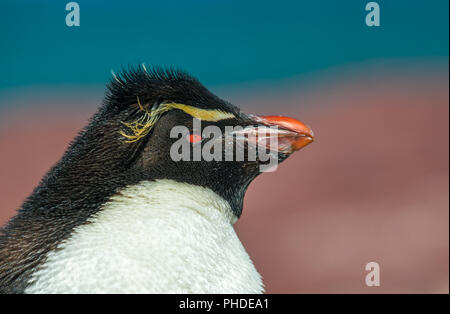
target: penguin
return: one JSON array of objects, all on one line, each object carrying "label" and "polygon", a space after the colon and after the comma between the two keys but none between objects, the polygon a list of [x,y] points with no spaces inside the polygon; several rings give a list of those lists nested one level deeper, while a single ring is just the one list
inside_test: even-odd
[{"label": "penguin", "polygon": [[[224,154],[226,144],[233,148],[244,147],[244,153],[262,144],[279,163],[314,140],[314,135],[307,125],[293,118],[274,116],[258,116],[244,113],[236,106],[214,95],[195,78],[184,71],[169,68],[137,66],[125,69],[113,77],[107,86],[104,100],[87,125],[70,144],[62,158],[43,178],[15,215],[0,231],[0,293],[264,293],[264,286],[261,277],[232,227],[242,213],[244,195],[251,181],[261,173],[262,153],[258,153],[256,158],[230,158]],[[206,152],[214,152],[215,158],[192,158],[195,148],[208,145]],[[203,131],[210,127],[221,131],[212,145]],[[275,141],[272,145],[263,144],[251,134]],[[177,127],[184,131],[174,136],[173,131]],[[180,159],[178,154],[184,149],[188,151]]]}]

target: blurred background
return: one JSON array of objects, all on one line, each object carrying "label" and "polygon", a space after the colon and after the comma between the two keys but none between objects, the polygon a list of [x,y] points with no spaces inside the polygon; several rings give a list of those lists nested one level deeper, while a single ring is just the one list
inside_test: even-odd
[{"label": "blurred background", "polygon": [[[448,293],[449,285],[449,2],[445,0],[421,1],[377,1],[380,7],[380,27],[368,27],[365,22],[367,1],[232,1],[94,1],[80,0],[80,27],[68,27],[65,23],[67,1],[47,0],[5,0],[0,6],[0,226],[6,223],[52,165],[59,160],[69,143],[100,105],[111,71],[138,64],[175,66],[190,72],[221,97],[241,107],[243,111],[259,114],[291,115],[311,125],[316,134],[316,141],[283,163],[276,172],[262,174],[247,191],[243,215],[236,227],[239,236],[263,277],[268,293]],[[373,261],[379,263],[381,270],[381,287],[367,287],[365,265]]]}]

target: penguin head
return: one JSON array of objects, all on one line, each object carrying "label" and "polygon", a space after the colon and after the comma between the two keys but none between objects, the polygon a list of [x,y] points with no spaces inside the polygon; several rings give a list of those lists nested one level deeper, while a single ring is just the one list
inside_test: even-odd
[{"label": "penguin head", "polygon": [[114,76],[108,87],[104,108],[101,112],[103,129],[99,134],[108,134],[108,145],[116,147],[104,154],[106,159],[111,154],[121,159],[122,176],[128,177],[130,182],[147,180],[166,179],[200,186],[211,189],[229,203],[235,216],[239,218],[241,214],[244,194],[251,181],[262,172],[272,169],[279,163],[296,151],[313,141],[313,134],[310,128],[301,122],[292,118],[276,116],[258,116],[242,113],[239,108],[215,96],[196,79],[185,72],[158,68],[147,70],[144,66],[126,71]]}]

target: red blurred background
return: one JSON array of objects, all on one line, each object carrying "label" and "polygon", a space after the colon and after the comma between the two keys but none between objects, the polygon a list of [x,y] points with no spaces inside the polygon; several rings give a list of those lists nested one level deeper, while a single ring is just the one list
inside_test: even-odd
[{"label": "red blurred background", "polygon": [[[291,115],[311,125],[316,135],[316,141],[281,164],[276,172],[263,174],[251,185],[246,196],[243,216],[236,225],[237,233],[263,277],[268,293],[408,293],[449,293],[449,109],[448,68],[441,71],[418,71],[412,74],[406,70],[348,73],[344,76],[335,73],[320,81],[290,81],[281,86],[252,86],[246,95],[224,86],[217,92],[249,113]],[[0,225],[6,223],[47,170],[60,158],[69,143],[96,109],[95,100],[88,106],[71,105],[10,108],[0,111]],[[372,261],[379,263],[381,270],[381,287],[365,286],[365,265]]]}]

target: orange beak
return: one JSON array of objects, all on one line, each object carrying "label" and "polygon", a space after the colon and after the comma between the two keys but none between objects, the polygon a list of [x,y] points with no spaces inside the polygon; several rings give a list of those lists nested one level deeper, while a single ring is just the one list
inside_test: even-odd
[{"label": "orange beak", "polygon": [[253,116],[252,118],[257,122],[264,125],[269,126],[274,126],[278,127],[278,131],[276,135],[278,136],[278,151],[289,154],[302,148],[314,141],[314,134],[310,127],[302,122],[290,117],[274,116]]}]

